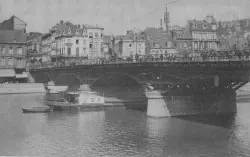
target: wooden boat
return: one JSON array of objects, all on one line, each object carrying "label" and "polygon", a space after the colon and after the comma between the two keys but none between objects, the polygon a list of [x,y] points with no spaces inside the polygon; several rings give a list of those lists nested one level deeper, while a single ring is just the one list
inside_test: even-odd
[{"label": "wooden boat", "polygon": [[41,106],[43,107],[38,107],[26,108],[22,108],[23,113],[42,113],[49,112],[50,111],[50,107],[48,106]]}]

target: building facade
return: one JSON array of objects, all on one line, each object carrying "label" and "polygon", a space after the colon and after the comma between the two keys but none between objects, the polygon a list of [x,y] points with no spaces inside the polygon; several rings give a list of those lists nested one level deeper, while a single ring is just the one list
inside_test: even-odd
[{"label": "building facade", "polygon": [[5,38],[0,38],[0,82],[11,81],[9,80],[14,81],[20,79],[25,79],[28,77],[25,75],[26,67],[26,36],[23,31],[7,30],[0,30],[0,36]]},{"label": "building facade", "polygon": [[57,34],[55,39],[56,47],[56,54],[60,56],[69,57],[88,57],[90,52],[89,51],[89,42],[86,28],[79,25],[72,25],[74,24],[67,22],[69,23],[61,23],[57,30]]},{"label": "building facade", "polygon": [[139,33],[135,33],[131,31],[128,31],[126,36],[121,37],[120,41],[118,43],[119,46],[118,51],[118,56],[123,57],[137,56],[136,55],[142,56],[146,54],[146,41],[143,36],[143,35]]},{"label": "building facade", "polygon": [[144,31],[144,35],[147,40],[146,41],[146,54],[151,55],[155,57],[160,57],[160,55],[171,55],[177,52],[176,51],[176,50],[172,35],[171,33],[168,33],[159,29],[155,28],[146,28]]},{"label": "building facade", "polygon": [[15,16],[13,16],[9,19],[5,20],[4,21],[0,23],[0,83],[14,81],[19,81],[23,82],[24,81],[26,82],[28,77],[26,73],[26,59],[27,55],[26,46],[26,23],[22,20]]},{"label": "building facade", "polygon": [[58,23],[50,29],[49,33],[43,35],[41,41],[42,53],[51,55],[52,56],[76,57],[86,57],[91,58],[102,57],[103,55],[102,47],[103,41],[103,31],[104,29],[100,27],[87,25],[75,25],[70,22],[65,22],[61,20],[60,23]]},{"label": "building facade", "polygon": [[45,54],[52,54],[50,55],[54,54],[50,51],[52,51],[52,42],[54,42],[52,39],[52,35],[50,34],[46,34],[42,36],[41,39],[41,45],[42,53]]},{"label": "building facade", "polygon": [[42,42],[41,38],[42,40],[42,35],[43,34],[39,33],[30,32],[27,37],[27,42],[26,40],[27,47],[27,51],[28,55],[31,54],[38,54],[42,53],[41,40]]},{"label": "building facade", "polygon": [[176,49],[180,51],[187,50],[189,51],[193,49],[193,40],[192,35],[189,30],[185,30],[184,32],[180,33],[176,33],[175,37],[176,45]]},{"label": "building facade", "polygon": [[89,57],[91,58],[100,57],[104,57],[103,50],[102,52],[103,38],[104,37],[103,34],[104,28],[102,28],[98,26],[84,25],[87,31],[88,38],[89,42]]},{"label": "building facade", "polygon": [[192,44],[192,48],[195,50],[218,50],[218,46],[219,40],[217,36],[217,24],[213,16],[207,16],[205,20],[201,21],[194,20],[188,21],[189,31],[191,32],[193,41]]},{"label": "building facade", "polygon": [[104,53],[104,58],[108,59],[109,58],[112,56],[113,56],[114,52],[114,47],[115,39],[113,35],[107,36],[108,35],[104,35],[103,39],[102,50],[103,55]]}]

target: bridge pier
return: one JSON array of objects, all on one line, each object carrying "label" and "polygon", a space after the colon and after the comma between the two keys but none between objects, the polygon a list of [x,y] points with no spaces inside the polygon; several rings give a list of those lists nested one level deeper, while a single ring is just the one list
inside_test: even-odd
[{"label": "bridge pier", "polygon": [[151,91],[146,91],[146,96],[148,100],[147,112],[147,116],[160,118],[161,117],[181,116],[196,115],[205,115],[232,114],[237,111],[236,102],[236,94],[234,90],[230,89],[226,89],[220,90],[215,87],[214,91],[209,91],[201,93],[191,93],[188,95],[171,95],[171,93],[164,95],[159,91],[155,90]]},{"label": "bridge pier", "polygon": [[164,97],[160,91],[154,90],[152,91],[146,91],[146,96],[148,100],[147,112],[147,116],[156,117],[167,117],[171,116],[168,109],[167,105],[164,99]]}]

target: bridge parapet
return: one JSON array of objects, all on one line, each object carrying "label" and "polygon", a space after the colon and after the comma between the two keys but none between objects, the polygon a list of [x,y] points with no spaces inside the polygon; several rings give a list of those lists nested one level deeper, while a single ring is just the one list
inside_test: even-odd
[{"label": "bridge parapet", "polygon": [[226,57],[210,57],[206,58],[200,57],[177,57],[173,59],[152,60],[145,60],[131,61],[127,61],[111,62],[113,61],[107,62],[102,62],[99,60],[91,60],[91,62],[84,62],[86,61],[79,62],[75,62],[57,63],[37,64],[29,64],[29,68],[31,71],[37,69],[54,69],[72,67],[94,66],[104,66],[106,67],[116,65],[138,65],[143,64],[143,65],[147,64],[150,65],[154,64],[157,65],[163,65],[163,63],[168,66],[171,65],[202,65],[204,66],[205,64],[210,65],[217,67],[217,64],[220,68],[220,64],[237,63],[242,63],[249,62],[250,60],[250,56],[244,56],[240,57],[238,56],[234,56],[230,58]]}]

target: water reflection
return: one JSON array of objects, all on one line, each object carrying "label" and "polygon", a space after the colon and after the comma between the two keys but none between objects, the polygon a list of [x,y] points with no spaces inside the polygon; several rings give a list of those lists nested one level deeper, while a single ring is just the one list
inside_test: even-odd
[{"label": "water reflection", "polygon": [[196,116],[189,116],[177,117],[182,120],[191,121],[196,123],[200,123],[210,125],[216,126],[220,127],[229,128],[233,127],[235,120],[235,118],[236,114],[232,114],[228,115],[212,115],[200,116],[202,115]]},{"label": "water reflection", "polygon": [[238,113],[234,116],[220,116],[206,117],[208,116],[173,118],[162,118],[160,119],[147,117],[145,112],[118,108],[104,111],[91,112],[66,111],[37,114],[22,114],[21,109],[23,104],[31,105],[34,103],[40,103],[42,95],[6,95],[0,97],[1,104],[0,115],[0,151],[1,155],[52,156],[95,156],[144,157],[159,157],[163,156],[180,157],[210,156],[217,157],[225,156],[229,157],[242,156],[250,156],[250,150],[249,146],[250,140],[250,116],[249,111],[250,107],[248,103],[238,103]]}]

